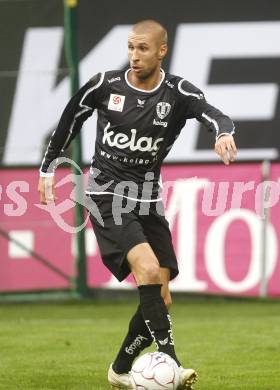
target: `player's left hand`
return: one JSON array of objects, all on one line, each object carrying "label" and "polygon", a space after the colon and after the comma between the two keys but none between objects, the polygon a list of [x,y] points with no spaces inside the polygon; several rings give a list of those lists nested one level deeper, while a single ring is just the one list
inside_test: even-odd
[{"label": "player's left hand", "polygon": [[220,157],[223,160],[224,164],[229,165],[229,163],[235,161],[236,156],[237,154],[237,150],[233,136],[229,134],[227,135],[228,134],[224,135],[223,135],[216,141],[215,146],[215,151]]}]

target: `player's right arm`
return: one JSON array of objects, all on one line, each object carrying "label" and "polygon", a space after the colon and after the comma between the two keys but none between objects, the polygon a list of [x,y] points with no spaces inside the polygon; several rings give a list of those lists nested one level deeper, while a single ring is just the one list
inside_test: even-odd
[{"label": "player's right arm", "polygon": [[43,159],[40,169],[40,176],[38,186],[38,190],[40,194],[40,201],[42,204],[46,204],[51,201],[55,200],[54,188],[55,186],[55,181],[54,177],[56,165],[56,160],[65,149],[69,146],[71,142],[80,131],[83,123],[89,116],[91,116],[95,108],[98,107],[98,101],[100,101],[101,86],[103,82],[104,75],[100,73],[96,75],[77,92],[71,99],[65,108],[60,119],[57,127],[52,135]]}]

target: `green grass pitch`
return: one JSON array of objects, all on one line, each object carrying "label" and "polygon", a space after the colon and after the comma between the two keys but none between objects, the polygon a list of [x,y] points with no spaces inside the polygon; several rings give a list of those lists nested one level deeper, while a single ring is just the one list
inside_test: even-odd
[{"label": "green grass pitch", "polygon": [[[105,302],[86,301],[88,302],[5,304],[0,306],[0,390],[41,390],[45,389],[90,390],[109,389],[106,378],[107,369],[115,354],[126,330],[128,321],[137,303]],[[200,377],[195,390],[280,390],[280,302],[272,301],[267,302],[212,299],[188,300],[173,304],[172,313],[177,353],[183,364],[197,369]]]}]

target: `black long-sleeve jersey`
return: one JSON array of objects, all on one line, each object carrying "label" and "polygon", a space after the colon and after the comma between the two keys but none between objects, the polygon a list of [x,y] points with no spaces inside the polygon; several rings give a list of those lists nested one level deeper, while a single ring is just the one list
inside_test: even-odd
[{"label": "black long-sleeve jersey", "polygon": [[[128,71],[112,71],[97,74],[74,95],[67,105],[62,115],[57,128],[52,136],[40,169],[42,176],[52,173],[53,167],[49,173],[50,165],[71,142],[75,136],[80,130],[84,121],[93,114],[94,109],[98,110],[97,132],[95,146],[95,151],[91,164],[88,193],[118,193],[129,197],[148,200],[156,200],[158,195],[161,164],[184,126],[187,119],[195,118],[206,126],[208,130],[215,133],[216,137],[225,133],[234,134],[234,125],[230,118],[214,107],[207,103],[202,92],[189,82],[177,76],[161,71],[161,81],[154,89],[148,91],[136,88],[130,84],[127,77]],[[148,181],[152,187],[152,196],[143,192]]]}]

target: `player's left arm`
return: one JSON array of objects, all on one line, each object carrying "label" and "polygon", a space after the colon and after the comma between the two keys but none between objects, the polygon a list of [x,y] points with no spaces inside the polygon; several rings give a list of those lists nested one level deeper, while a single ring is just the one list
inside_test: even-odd
[{"label": "player's left arm", "polygon": [[235,127],[233,122],[227,115],[223,114],[220,110],[213,106],[208,103],[204,97],[196,101],[193,101],[192,106],[193,113],[196,119],[203,124],[209,131],[214,133],[216,138],[215,146],[214,147],[215,151],[226,165],[236,160],[237,150],[233,136],[235,133]]},{"label": "player's left arm", "polygon": [[215,147],[215,151],[226,165],[235,160],[237,154],[237,150],[233,136],[235,133],[235,127],[233,122],[230,118],[215,107],[209,104],[206,100],[203,93],[193,85],[185,80],[181,80],[178,86],[178,89],[181,95],[184,100],[184,104],[186,108],[186,112],[187,118],[195,118],[204,125],[209,131],[214,133],[216,138]]},{"label": "player's left arm", "polygon": [[209,104],[205,99],[204,96],[200,99],[193,102],[193,108],[196,119],[205,125],[209,131],[214,133],[216,138],[215,146],[214,147],[215,151],[226,165],[236,160],[237,150],[234,139],[233,135],[235,134],[235,127],[233,122],[230,118],[215,107]]}]

